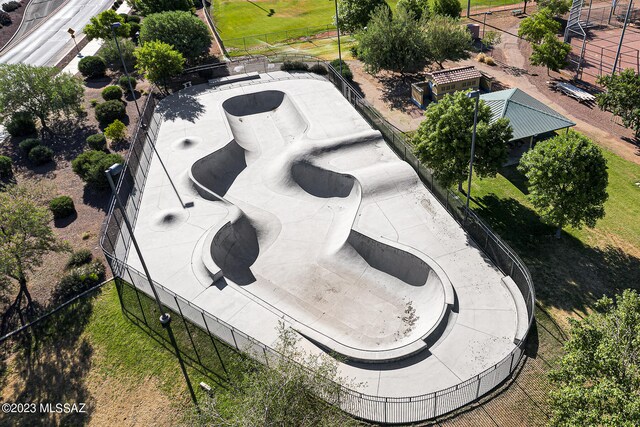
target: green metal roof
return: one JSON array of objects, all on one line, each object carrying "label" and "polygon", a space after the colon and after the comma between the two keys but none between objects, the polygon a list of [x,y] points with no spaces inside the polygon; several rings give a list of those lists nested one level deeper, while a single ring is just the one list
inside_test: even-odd
[{"label": "green metal roof", "polygon": [[520,89],[515,88],[483,94],[479,97],[490,107],[492,115],[491,122],[493,122],[503,117],[509,118],[513,133],[512,141],[527,138],[565,128],[574,126],[576,124],[541,102],[532,97]]}]

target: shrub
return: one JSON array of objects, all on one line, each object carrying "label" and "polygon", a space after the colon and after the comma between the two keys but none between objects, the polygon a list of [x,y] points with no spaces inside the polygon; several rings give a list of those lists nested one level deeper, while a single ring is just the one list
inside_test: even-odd
[{"label": "shrub", "polygon": [[42,165],[52,161],[53,157],[53,150],[48,147],[43,146],[39,145],[32,148],[29,152],[28,157],[31,162],[35,165]]},{"label": "shrub", "polygon": [[484,63],[490,66],[495,66],[496,64],[496,63],[493,57],[489,56],[486,56]]},{"label": "shrub", "polygon": [[305,63],[301,61],[290,61],[286,60],[281,66],[281,70],[286,71],[307,71],[309,70],[309,66]]},{"label": "shrub", "polygon": [[486,61],[486,57],[488,57],[483,53],[477,53],[479,54],[475,56],[477,57],[475,58],[477,62],[484,63]]},{"label": "shrub", "polygon": [[115,163],[123,163],[123,157],[117,154],[108,154],[102,151],[90,150],[81,154],[72,161],[72,168],[75,173],[79,175],[82,180],[98,189],[103,189],[108,188],[108,183],[104,171]]},{"label": "shrub", "polygon": [[93,260],[93,256],[90,250],[86,249],[82,249],[75,251],[71,254],[67,263],[67,268],[72,268],[87,264]]},{"label": "shrub", "polygon": [[353,80],[353,75],[348,64],[344,61],[339,59],[336,59],[330,62],[330,63],[333,68],[337,71],[340,72],[340,66],[342,63],[342,75],[345,79],[349,80]]},{"label": "shrub", "polygon": [[120,142],[126,139],[126,126],[119,120],[113,120],[115,121],[105,128],[104,134],[107,138],[113,142]]},{"label": "shrub", "polygon": [[68,196],[59,196],[54,198],[50,201],[49,206],[54,218],[57,219],[65,218],[75,213],[75,208],[73,200]]},{"label": "shrub", "polygon": [[89,78],[104,77],[106,69],[106,65],[105,60],[98,56],[86,56],[79,61],[78,68],[81,73],[84,77]]},{"label": "shrub", "polygon": [[95,108],[96,117],[102,127],[104,127],[110,124],[116,120],[123,120],[126,116],[126,112],[125,107],[121,101],[115,100],[111,100],[100,104]]},{"label": "shrub", "polygon": [[313,64],[315,65],[311,66],[309,70],[314,73],[321,75],[326,75],[328,72],[326,68],[323,65],[319,64]]},{"label": "shrub", "polygon": [[89,147],[93,150],[97,150],[102,151],[106,149],[106,139],[105,135],[101,133],[97,133],[86,138],[86,142]]},{"label": "shrub", "polygon": [[130,22],[132,23],[129,23],[130,29],[130,37],[135,37],[136,33],[139,33],[141,27],[139,23],[134,22]]},{"label": "shrub", "polygon": [[107,101],[114,100],[118,100],[122,98],[123,92],[121,88],[119,86],[111,85],[112,86],[108,86],[102,90],[101,94],[103,99]]},{"label": "shrub", "polygon": [[29,113],[24,111],[20,111],[12,114],[9,120],[6,124],[6,129],[9,134],[15,137],[30,135],[36,133],[36,125],[32,115]]},{"label": "shrub", "polygon": [[118,83],[121,88],[125,91],[131,90],[129,88],[129,82],[130,82],[133,89],[135,90],[137,84],[137,80],[133,77],[132,77],[123,76],[119,78]]},{"label": "shrub", "polygon": [[357,45],[350,47],[350,52],[351,54],[354,58],[358,58],[359,53],[358,51],[358,47]]},{"label": "shrub", "polygon": [[90,105],[95,108],[99,103],[99,100],[97,99],[91,99],[90,101]]},{"label": "shrub", "polygon": [[0,11],[0,25],[7,26],[11,24],[12,22],[12,20],[9,14],[3,11]]},{"label": "shrub", "polygon": [[6,156],[0,155],[0,178],[7,178],[11,176],[12,174],[12,159]]},{"label": "shrub", "polygon": [[139,23],[141,22],[141,18],[139,15],[135,15],[129,14],[131,15],[127,15],[125,19],[127,23],[131,23],[136,22],[134,23]]},{"label": "shrub", "polygon": [[104,265],[100,260],[95,260],[90,263],[79,266],[74,268],[68,273],[62,277],[56,288],[52,293],[51,299],[54,304],[65,302],[77,295],[99,284],[104,280],[106,270]]},{"label": "shrub", "polygon": [[2,9],[6,12],[10,12],[14,11],[20,7],[20,3],[16,1],[11,1],[7,3],[5,3],[2,5]]},{"label": "shrub", "polygon": [[19,148],[27,155],[36,147],[41,145],[41,141],[38,139],[32,138],[28,138],[30,139],[26,139],[19,143]]}]

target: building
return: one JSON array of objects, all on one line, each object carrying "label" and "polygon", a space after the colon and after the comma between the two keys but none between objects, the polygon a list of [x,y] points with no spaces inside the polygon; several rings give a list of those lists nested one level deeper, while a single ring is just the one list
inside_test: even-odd
[{"label": "building", "polygon": [[508,142],[511,149],[507,165],[518,163],[522,154],[533,147],[536,141],[547,138],[554,135],[556,131],[575,126],[573,122],[551,108],[519,89],[515,88],[479,95],[481,99],[490,107],[492,115],[492,122],[504,117],[509,119],[513,132],[513,138]]},{"label": "building", "polygon": [[412,101],[421,108],[425,108],[429,102],[435,102],[441,99],[447,94],[465,90],[478,90],[486,79],[481,72],[473,66],[460,67],[447,69],[431,72],[426,75],[426,81],[418,83],[412,84]]}]

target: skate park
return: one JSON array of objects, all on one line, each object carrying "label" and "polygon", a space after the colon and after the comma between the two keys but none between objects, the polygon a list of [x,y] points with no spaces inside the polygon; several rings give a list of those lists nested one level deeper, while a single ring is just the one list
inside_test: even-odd
[{"label": "skate park", "polygon": [[[388,399],[412,399],[460,387],[500,364],[512,355],[528,332],[529,318],[524,297],[512,279],[496,266],[423,184],[411,166],[398,158],[377,130],[372,128],[329,81],[313,74],[273,72],[251,81],[212,87],[208,85],[195,86],[163,99],[156,110],[161,123],[138,207],[134,231],[154,281],[166,292],[180,297],[190,308],[182,314],[197,323],[201,311],[266,346],[274,346],[279,320],[296,331],[306,352],[340,355],[339,373],[361,384],[356,393]],[[452,400],[449,407],[427,408],[422,420],[460,407]],[[141,262],[132,250],[121,255],[125,264],[139,271]],[[493,381],[476,381],[473,394],[480,395],[493,389]],[[345,407],[347,411],[366,419],[382,419],[374,414]],[[419,416],[385,416],[384,420],[405,421]]]}]

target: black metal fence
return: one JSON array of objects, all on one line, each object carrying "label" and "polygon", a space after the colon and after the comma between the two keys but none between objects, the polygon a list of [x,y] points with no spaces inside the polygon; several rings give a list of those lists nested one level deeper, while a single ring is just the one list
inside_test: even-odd
[{"label": "black metal fence", "polygon": [[[455,194],[438,184],[429,170],[420,164],[405,136],[388,122],[345,80],[329,64],[325,64],[328,71],[327,77],[370,124],[381,132],[387,142],[401,158],[411,164],[426,186],[493,261],[504,274],[512,277],[524,297],[528,313],[528,331],[533,321],[534,305],[534,289],[530,274],[523,262],[489,227],[472,212],[466,212],[464,204]],[[524,352],[524,341],[518,341],[513,351],[501,361],[483,372],[459,384],[437,392],[412,397],[389,397],[365,394],[348,388],[340,388],[339,406],[354,416],[367,420],[386,423],[409,423],[433,418],[455,410],[477,399],[507,379],[518,364]],[[210,351],[220,351],[220,343],[236,351],[247,352],[256,360],[266,364],[279,356],[275,350],[247,335],[164,287],[161,283],[154,282],[161,301],[167,308],[196,325],[207,334],[212,344]],[[117,192],[126,204],[127,213],[134,223],[151,161],[161,119],[160,114],[153,111],[156,102],[151,98],[145,105],[144,122],[149,126],[138,128],[121,177],[117,185]],[[104,225],[101,245],[115,277],[123,280],[148,295],[153,295],[148,281],[144,275],[126,263],[130,240],[126,228],[122,227],[122,218],[112,203]],[[211,366],[211,371],[218,372],[223,369],[223,359],[218,356],[222,366]],[[194,360],[203,358],[196,353]],[[152,318],[157,318],[159,313],[153,313]],[[292,59],[280,56],[279,60]]]}]

